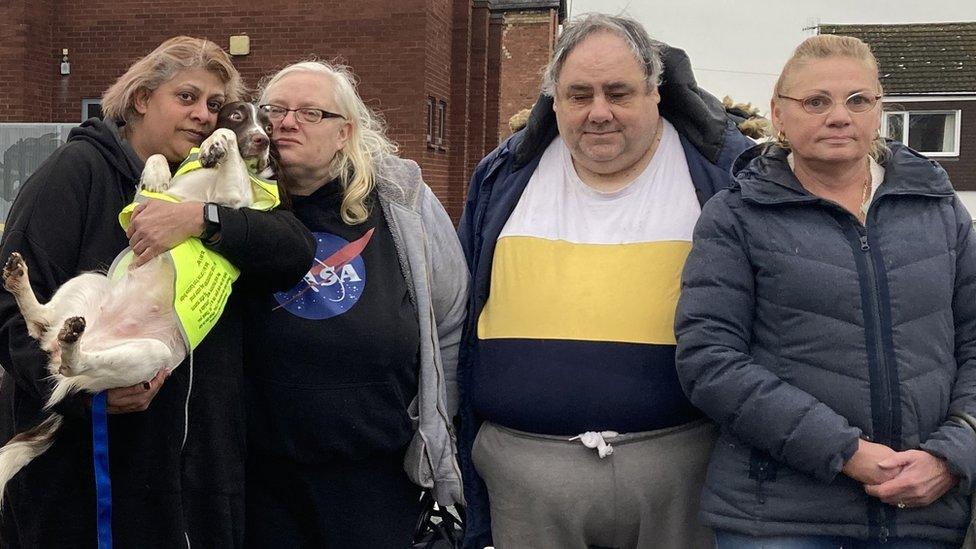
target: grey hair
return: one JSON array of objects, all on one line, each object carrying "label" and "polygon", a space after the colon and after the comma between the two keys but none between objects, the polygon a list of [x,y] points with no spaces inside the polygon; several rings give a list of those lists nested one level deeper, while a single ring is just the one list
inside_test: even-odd
[{"label": "grey hair", "polygon": [[542,92],[545,96],[554,97],[558,79],[564,63],[569,54],[588,37],[596,33],[609,32],[622,38],[627,44],[644,71],[647,85],[653,87],[660,85],[663,71],[663,63],[661,55],[662,43],[651,39],[642,25],[633,19],[622,16],[616,16],[598,13],[588,13],[578,17],[565,26],[555,45],[553,57],[543,71]]},{"label": "grey hair", "polygon": [[386,136],[386,127],[382,118],[365,104],[357,90],[358,81],[350,67],[340,63],[317,60],[309,60],[288,65],[266,80],[261,87],[260,104],[266,101],[270,90],[288,75],[301,72],[323,75],[331,79],[338,114],[342,114],[351,125],[351,132],[346,146],[335,154],[330,167],[331,176],[339,178],[344,190],[341,211],[342,220],[351,226],[367,220],[369,213],[367,199],[375,184],[377,161],[387,155],[395,155],[398,151],[397,145]]}]

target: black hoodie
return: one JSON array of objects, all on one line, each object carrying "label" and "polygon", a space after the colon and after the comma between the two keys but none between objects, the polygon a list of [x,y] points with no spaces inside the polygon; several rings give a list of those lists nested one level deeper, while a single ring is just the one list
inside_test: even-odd
[{"label": "black hoodie", "polygon": [[[189,359],[174,371],[145,412],[115,415],[109,417],[110,465],[113,487],[113,535],[115,547],[235,547],[243,545],[243,470],[245,442],[242,396],[242,333],[241,294],[248,291],[270,291],[290,288],[306,273],[315,249],[311,236],[289,212],[221,209],[221,243],[215,248],[243,272],[220,321]],[[34,290],[42,303],[63,283],[80,272],[106,269],[128,241],[117,220],[118,212],[133,199],[142,164],[120,137],[113,123],[92,119],[72,131],[68,140],[23,185],[9,215],[0,248],[0,260],[17,250],[25,257]],[[96,547],[95,504],[92,467],[90,412],[85,399],[76,396],[57,408],[66,418],[52,447],[9,481],[0,515],[0,547]],[[46,416],[42,409],[51,387],[44,378],[47,356],[28,335],[12,294],[0,291],[0,362],[6,371],[0,390],[0,435],[4,440],[37,424]]]}]

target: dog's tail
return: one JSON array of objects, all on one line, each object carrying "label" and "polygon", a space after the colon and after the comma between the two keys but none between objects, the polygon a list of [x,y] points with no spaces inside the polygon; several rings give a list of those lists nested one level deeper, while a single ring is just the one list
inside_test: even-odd
[{"label": "dog's tail", "polygon": [[53,414],[37,426],[14,437],[0,449],[0,506],[2,506],[4,489],[7,482],[34,458],[48,450],[54,441],[56,433],[62,423],[62,416],[58,414]]}]

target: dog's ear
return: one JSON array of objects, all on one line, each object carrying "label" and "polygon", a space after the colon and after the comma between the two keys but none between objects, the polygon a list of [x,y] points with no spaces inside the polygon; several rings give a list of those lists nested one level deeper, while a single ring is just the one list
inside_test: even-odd
[{"label": "dog's ear", "polygon": [[272,141],[270,146],[269,155],[269,166],[273,169],[275,179],[279,190],[280,203],[279,208],[285,210],[291,211],[293,208],[293,202],[289,191],[289,187],[287,177],[281,168],[279,151]]}]

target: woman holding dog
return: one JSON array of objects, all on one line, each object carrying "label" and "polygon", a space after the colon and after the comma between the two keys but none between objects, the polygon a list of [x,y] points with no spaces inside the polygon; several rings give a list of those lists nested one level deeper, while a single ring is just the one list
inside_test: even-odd
[{"label": "woman holding dog", "polygon": [[248,547],[408,547],[419,515],[420,485],[431,488],[438,502],[446,506],[462,500],[451,419],[456,408],[455,374],[458,342],[465,311],[467,272],[451,221],[412,161],[400,159],[376,118],[359,97],[349,68],[318,62],[301,62],[280,70],[265,86],[259,103],[271,117],[282,170],[281,184],[291,197],[295,215],[314,233],[319,249],[305,279],[290,290],[250,301],[246,357],[248,431],[247,540]]},{"label": "woman holding dog", "polygon": [[904,145],[879,138],[883,98],[876,60],[866,45],[855,38],[823,35],[805,40],[786,64],[775,88],[771,108],[776,140],[744,152],[733,166],[736,184],[704,205],[685,270],[676,321],[678,374],[691,400],[718,423],[722,432],[712,455],[701,506],[704,522],[715,529],[718,548],[958,548],[969,524],[970,500],[976,481],[976,433],[968,424],[976,414],[976,241],[972,221],[940,167]]},{"label": "woman holding dog", "polygon": [[[208,244],[240,269],[242,275],[220,321],[187,361],[171,373],[163,372],[145,384],[108,391],[110,456],[113,496],[113,539],[117,547],[240,547],[243,543],[244,435],[242,381],[242,293],[291,287],[306,272],[314,247],[306,230],[290,213],[218,208],[219,219],[204,222],[203,203],[172,204],[152,201],[136,210],[128,235],[119,227],[118,214],[133,198],[145,160],[157,152],[176,165],[214,129],[218,111],[225,102],[239,99],[242,82],[228,55],[212,42],[184,36],[170,39],[131,66],[103,95],[104,120],[91,119],[72,131],[68,139],[22,187],[10,213],[0,249],[0,258],[20,251],[29,266],[30,280],[42,303],[64,282],[82,271],[105,270],[128,244],[142,263],[188,237],[208,234]],[[78,394],[53,410],[65,417],[53,447],[25,467],[7,485],[0,522],[0,546],[5,548],[92,547],[96,543],[90,408],[86,398]],[[42,407],[51,389],[45,377],[48,358],[29,337],[12,295],[0,291],[0,362],[7,371],[0,395],[5,404],[0,421],[5,439],[35,426],[47,416]]]}]

